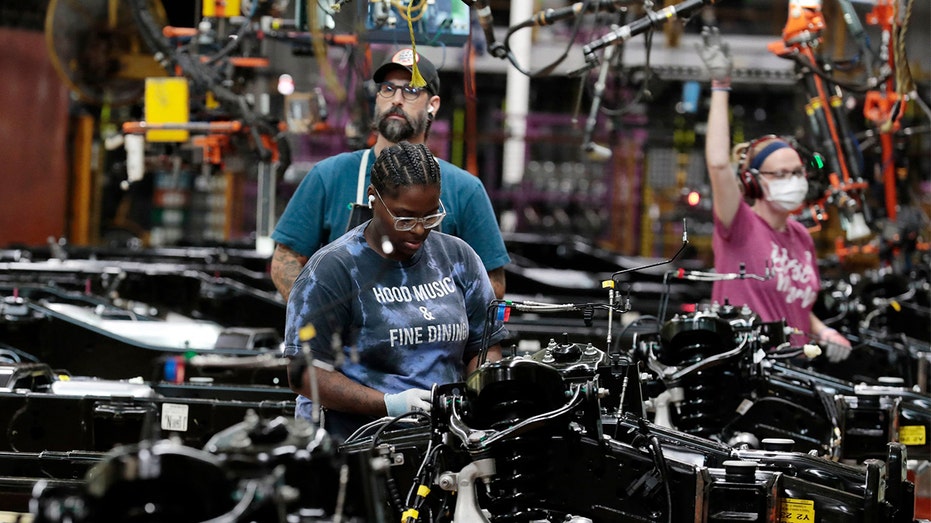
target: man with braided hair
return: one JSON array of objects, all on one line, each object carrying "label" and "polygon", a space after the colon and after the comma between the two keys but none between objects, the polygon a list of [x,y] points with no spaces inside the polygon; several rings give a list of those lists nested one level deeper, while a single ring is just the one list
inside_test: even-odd
[{"label": "man with braided hair", "polygon": [[[383,150],[375,162],[367,192],[374,217],[317,251],[300,272],[289,295],[284,352],[291,358],[288,381],[299,397],[297,415],[314,420],[310,398],[313,393],[309,371],[311,358],[332,365],[334,370],[315,369],[320,406],[325,410],[323,425],[336,439],[344,439],[365,423],[386,415],[394,417],[413,411],[430,412],[432,385],[460,381],[478,365],[481,352],[487,348],[489,361],[500,359],[500,342],[508,333],[499,319],[484,333],[488,307],[495,295],[478,256],[462,239],[438,231],[448,214],[441,200],[441,169],[425,145],[402,142]],[[311,325],[314,336],[300,335]]]},{"label": "man with braided hair", "polygon": [[[351,221],[351,212],[362,209],[366,203],[364,190],[369,184],[369,174],[375,159],[383,149],[404,140],[417,144],[425,142],[431,124],[440,106],[439,81],[436,69],[431,62],[411,49],[401,49],[375,71],[373,77],[376,87],[374,125],[377,135],[374,148],[340,154],[317,163],[304,179],[289,202],[272,235],[277,244],[271,263],[271,276],[280,294],[287,299],[291,286],[307,259],[317,250],[345,233]],[[444,181],[441,199],[447,211],[441,230],[464,239],[479,255],[498,298],[502,298],[505,291],[504,267],[510,260],[489,198],[480,180],[466,171],[443,160],[438,160]],[[425,87],[411,87],[414,62],[426,83]]]}]

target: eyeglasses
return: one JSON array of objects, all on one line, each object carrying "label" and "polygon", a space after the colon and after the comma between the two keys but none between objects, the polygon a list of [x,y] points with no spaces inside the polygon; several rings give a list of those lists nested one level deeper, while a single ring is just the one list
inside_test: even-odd
[{"label": "eyeglasses", "polygon": [[804,167],[800,167],[790,171],[759,171],[759,175],[760,174],[764,175],[773,179],[780,180],[785,179],[791,177],[799,177],[803,178],[807,177],[807,172]]},{"label": "eyeglasses", "polygon": [[423,224],[424,229],[429,230],[439,226],[447,214],[442,201],[439,202],[439,206],[440,212],[420,218],[408,217],[398,217],[393,214],[385,203],[377,189],[374,190],[376,194],[388,213],[393,218],[396,231],[404,232],[412,230],[419,223]]},{"label": "eyeglasses", "polygon": [[414,101],[418,99],[422,93],[427,91],[427,88],[423,87],[415,87],[408,85],[398,85],[388,82],[382,82],[377,84],[377,90],[378,94],[385,98],[393,98],[396,91],[400,91],[404,99],[410,101]]}]

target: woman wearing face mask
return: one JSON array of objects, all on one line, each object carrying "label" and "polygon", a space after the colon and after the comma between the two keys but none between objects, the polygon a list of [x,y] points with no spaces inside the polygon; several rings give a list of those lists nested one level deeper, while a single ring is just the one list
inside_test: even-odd
[{"label": "woman wearing face mask", "polygon": [[[808,188],[804,164],[798,153],[790,144],[775,136],[766,136],[748,143],[738,144],[731,153],[728,114],[731,62],[726,45],[722,44],[716,29],[704,28],[700,54],[713,79],[705,148],[706,162],[713,194],[715,270],[719,273],[738,273],[743,264],[747,273],[764,274],[769,267],[774,277],[764,282],[748,279],[715,282],[711,298],[718,303],[729,302],[734,305],[746,304],[765,321],[784,320],[801,334],[792,337],[792,345],[800,345],[810,339],[818,341],[831,361],[841,361],[849,355],[851,343],[834,329],[826,326],[811,311],[821,286],[813,240],[805,227],[790,216],[803,205]],[[752,205],[746,202],[745,198],[753,199]]]}]

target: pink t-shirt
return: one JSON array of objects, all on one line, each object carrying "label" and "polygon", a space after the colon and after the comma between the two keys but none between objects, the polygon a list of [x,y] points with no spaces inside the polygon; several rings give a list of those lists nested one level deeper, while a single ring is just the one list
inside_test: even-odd
[{"label": "pink t-shirt", "polygon": [[[807,229],[790,217],[784,232],[777,231],[753,211],[747,203],[742,201],[729,230],[723,226],[716,215],[712,245],[715,257],[715,270],[719,273],[738,273],[742,262],[748,274],[765,275],[768,262],[773,277],[765,282],[752,279],[721,281],[713,283],[712,299],[723,304],[726,298],[734,306],[747,305],[766,322],[785,319],[788,325],[806,333],[810,332],[810,314],[821,286],[814,243]],[[807,341],[804,336],[793,336],[792,343],[797,346]]]}]

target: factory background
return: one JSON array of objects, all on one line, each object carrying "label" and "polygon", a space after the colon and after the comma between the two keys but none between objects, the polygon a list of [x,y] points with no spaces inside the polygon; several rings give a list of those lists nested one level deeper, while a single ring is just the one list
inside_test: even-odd
[{"label": "factory background", "polygon": [[[707,82],[694,49],[702,24],[715,23],[730,40],[735,58],[734,137],[768,133],[804,136],[807,97],[791,62],[770,52],[766,46],[780,38],[787,2],[742,1],[705,6],[645,37],[631,38],[612,59],[603,94],[592,103],[599,68],[587,67],[581,48],[618,17],[616,12],[592,13],[575,27],[567,21],[508,32],[512,5],[491,3],[497,44],[522,38],[531,44],[523,63],[491,56],[482,28],[468,23],[470,12],[452,1],[454,25],[420,44],[420,50],[439,65],[444,102],[431,135],[439,155],[474,172],[487,186],[505,231],[582,236],[623,255],[659,256],[673,253],[686,215],[698,255],[709,256],[709,190],[703,168],[703,122],[707,107]],[[355,36],[355,3],[321,21],[332,33],[361,43],[339,44],[332,40],[316,52],[307,31],[289,39],[284,30],[247,44],[243,52],[260,58],[261,66],[234,68],[226,80],[263,106],[258,111],[284,125],[289,157],[265,162],[273,172],[274,199],[260,210],[256,155],[230,135],[202,133],[159,147],[147,147],[145,170],[127,169],[123,125],[144,120],[143,88],[146,74],[165,75],[148,54],[127,12],[116,27],[89,29],[100,20],[77,22],[60,3],[61,15],[49,22],[44,1],[22,6],[12,2],[3,6],[4,37],[13,51],[4,57],[3,135],[6,184],[24,196],[4,207],[2,242],[7,245],[37,245],[50,238],[75,245],[134,244],[156,246],[204,242],[254,242],[282,210],[293,187],[316,160],[364,145],[371,94],[366,92],[365,59],[355,46],[363,45],[375,60],[409,40],[404,24]],[[908,129],[896,138],[900,193],[905,205],[923,206],[928,198],[921,174],[928,172],[928,141],[922,114],[911,104],[900,124]],[[851,90],[843,99],[851,132],[860,145],[862,172],[874,204],[883,200],[877,141],[863,112],[863,94]],[[824,45],[852,84],[863,80],[849,63],[859,59],[856,40],[842,22],[840,7],[825,2],[828,23]],[[908,62],[918,93],[928,90],[927,34],[918,28],[929,16],[920,1],[911,10],[906,38]],[[193,27],[200,16],[193,4],[167,1],[161,11],[166,26]],[[829,254],[840,231],[836,213],[826,213],[831,219],[816,237],[823,252]],[[280,11],[281,17],[304,16],[299,2]],[[292,95],[279,94],[281,75],[290,75]],[[640,16],[639,8],[619,2],[631,22]],[[864,20],[871,6],[866,2],[852,2],[853,8]],[[878,26],[862,25],[871,42],[879,41]],[[90,50],[100,47],[108,58],[94,62]],[[556,5],[530,3],[530,14]],[[217,38],[218,27],[209,27],[200,38]],[[589,144],[599,145],[600,156],[584,151]],[[293,114],[300,106],[309,111],[296,120]],[[87,41],[79,53],[71,41]]]},{"label": "factory background", "polygon": [[[458,499],[476,499],[487,521],[872,521],[919,522],[931,517],[931,257],[931,5],[925,0],[587,0],[384,0],[0,0],[0,387],[0,521],[338,521],[368,521],[417,520],[450,521]],[[425,427],[365,434],[338,448],[311,428],[294,425],[294,402],[280,356],[286,305],[270,281],[271,232],[294,191],[317,161],[372,145],[373,70],[389,56],[413,43],[439,70],[442,103],[427,140],[432,152],[478,176],[490,197],[508,252],[506,305],[515,367],[489,370],[476,379],[493,391],[484,397],[470,384],[433,391],[448,402]],[[732,53],[731,128],[734,143],[771,133],[796,139],[808,165],[810,192],[796,218],[810,229],[823,279],[817,313],[860,347],[844,365],[791,366],[784,335],[738,307],[709,303],[713,275],[711,191],[703,153],[711,82],[698,54],[703,26],[717,26]],[[395,479],[407,488],[432,473],[434,494],[400,498]],[[825,23],[815,34],[792,29],[791,17],[801,11]],[[475,463],[486,490],[468,491],[465,462]],[[826,115],[834,119],[834,136],[822,127]],[[495,457],[499,471],[480,469]]]}]

